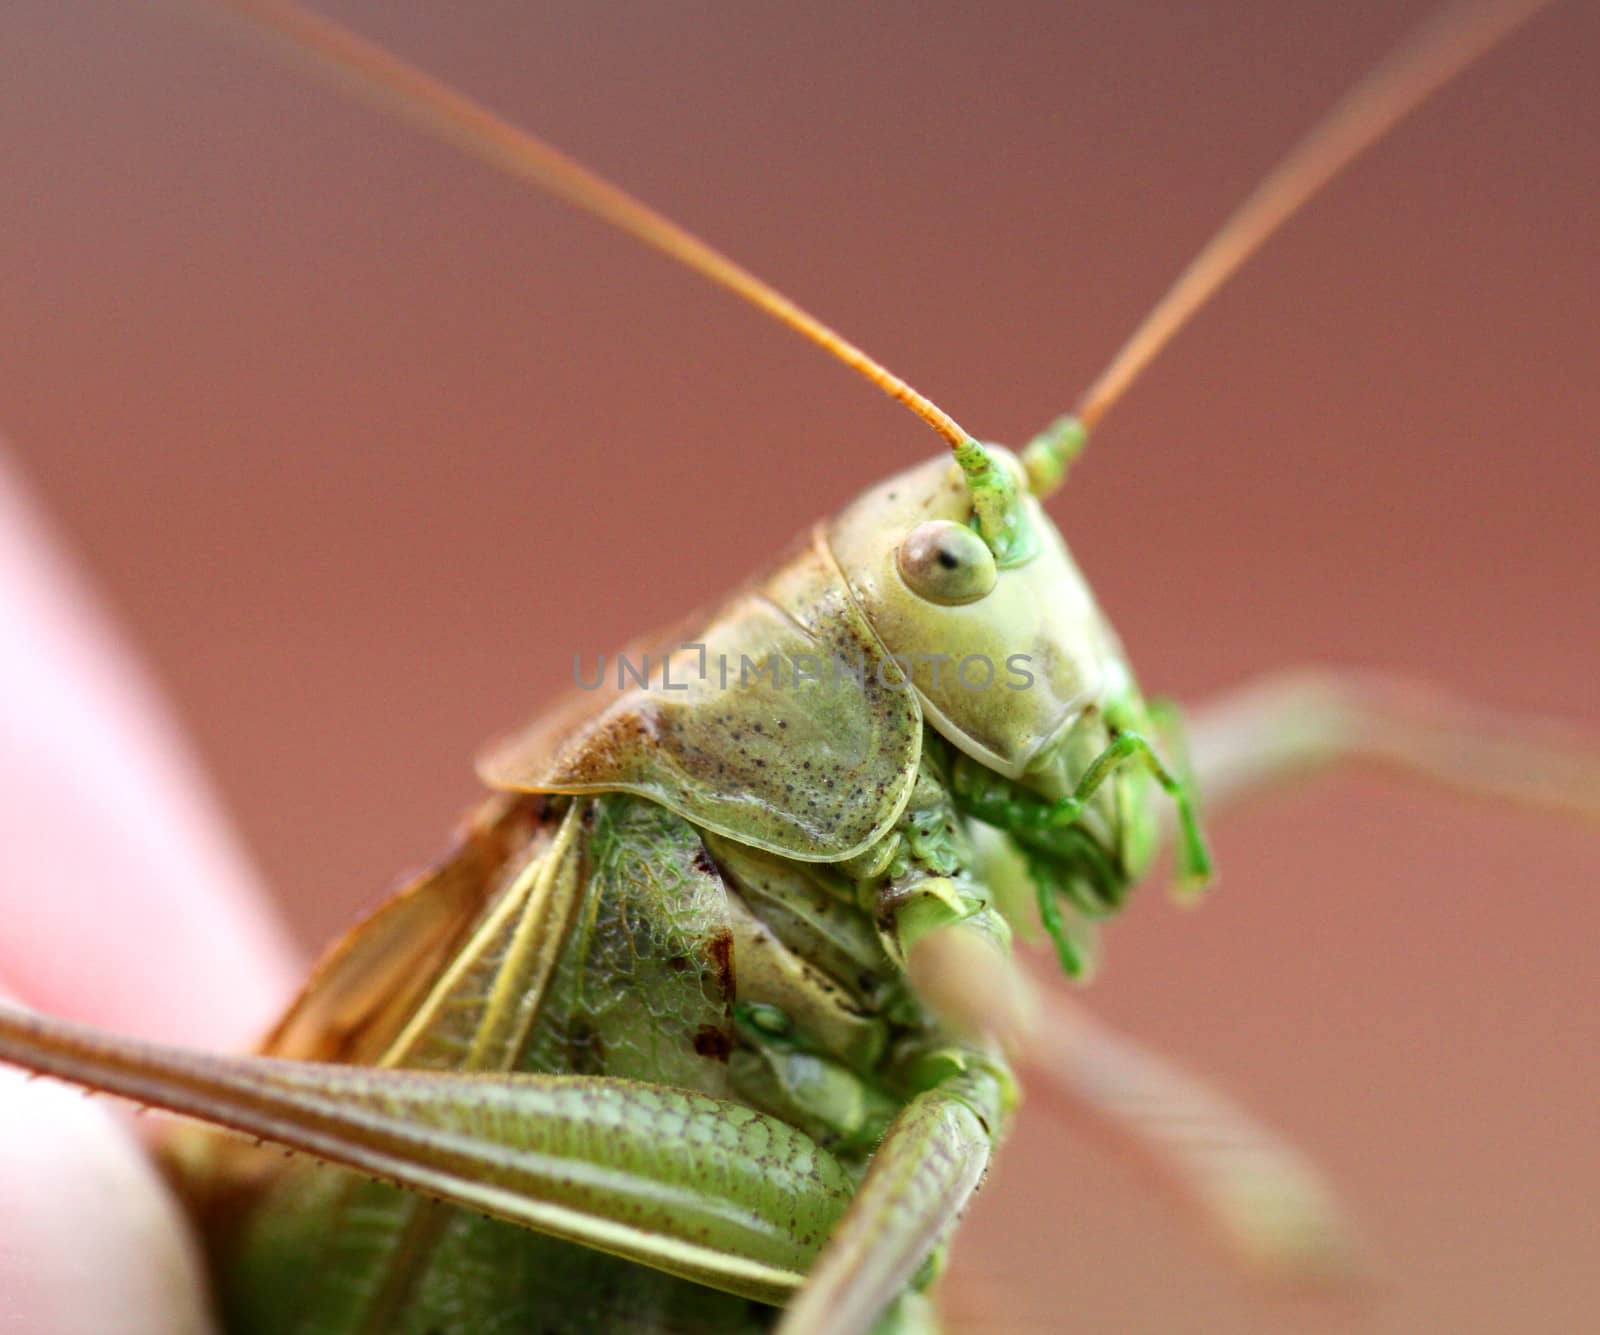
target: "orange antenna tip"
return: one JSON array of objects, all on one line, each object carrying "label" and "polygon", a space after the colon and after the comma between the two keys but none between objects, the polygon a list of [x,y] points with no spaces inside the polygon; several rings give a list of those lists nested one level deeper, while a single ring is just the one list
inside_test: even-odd
[{"label": "orange antenna tip", "polygon": [[1238,207],[1163,296],[1080,400],[1078,414],[1085,428],[1092,431],[1161,350],[1233,274],[1320,189],[1424,101],[1548,5],[1553,0],[1467,0],[1436,13],[1355,85]]}]

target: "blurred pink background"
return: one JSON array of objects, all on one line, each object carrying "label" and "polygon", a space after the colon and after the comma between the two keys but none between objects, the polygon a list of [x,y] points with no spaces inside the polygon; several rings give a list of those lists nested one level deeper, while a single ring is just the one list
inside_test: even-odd
[{"label": "blurred pink background", "polygon": [[[190,725],[245,837],[309,948],[430,854],[474,796],[473,748],[564,686],[574,653],[597,654],[726,590],[798,528],[937,444],[916,422],[761,318],[597,226],[300,80],[167,6],[11,0],[0,9],[0,428]],[[1600,7],[1567,0],[1427,107],[1253,262],[1114,414],[1054,510],[1152,689],[1192,697],[1263,668],[1318,660],[1395,666],[1507,704],[1600,720],[1596,343]],[[986,436],[1018,442],[1068,404],[1212,227],[1311,121],[1428,8],[1410,1],[955,5],[666,6],[329,0],[325,6],[620,180],[790,291]],[[1365,1305],[1309,1304],[1256,1289],[1225,1268],[1117,1163],[1036,1108],[1025,1116],[956,1254],[997,1298],[984,1330],[1573,1332],[1596,1321],[1597,1135],[1596,832],[1355,775],[1321,781],[1217,823],[1223,887],[1201,913],[1174,912],[1153,889],[1111,932],[1100,1010],[1222,1080],[1325,1164],[1368,1228],[1383,1284]]]}]

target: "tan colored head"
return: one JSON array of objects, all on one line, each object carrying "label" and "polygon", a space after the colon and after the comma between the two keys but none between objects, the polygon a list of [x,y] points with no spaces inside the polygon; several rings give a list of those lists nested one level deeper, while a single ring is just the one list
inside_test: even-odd
[{"label": "tan colored head", "polygon": [[974,526],[974,500],[962,469],[948,455],[920,464],[867,491],[824,528],[825,537],[855,599],[885,647],[910,678],[929,722],[952,744],[989,768],[1015,780],[1084,714],[1131,682],[1120,647],[1054,525],[1027,490],[1018,456],[996,446],[988,449],[996,464],[1014,476],[1023,517],[1033,536],[1031,556],[1003,567]]}]

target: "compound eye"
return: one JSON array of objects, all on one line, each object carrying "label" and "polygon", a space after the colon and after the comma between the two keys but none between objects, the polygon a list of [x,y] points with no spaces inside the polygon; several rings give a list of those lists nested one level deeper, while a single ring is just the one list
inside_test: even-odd
[{"label": "compound eye", "polygon": [[911,591],[927,601],[945,605],[964,604],[984,597],[995,585],[997,572],[993,554],[980,536],[970,528],[950,520],[935,520],[921,523],[909,533],[899,546],[897,560],[901,576]]}]

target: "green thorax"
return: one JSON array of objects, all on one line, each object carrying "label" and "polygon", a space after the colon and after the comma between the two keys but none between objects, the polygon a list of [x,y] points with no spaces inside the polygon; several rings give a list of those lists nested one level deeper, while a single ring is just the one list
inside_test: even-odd
[{"label": "green thorax", "polygon": [[[868,909],[879,889],[936,871],[966,877],[970,855],[939,784],[926,784],[878,851],[883,867],[801,864],[715,840],[659,805],[615,794],[551,804],[560,837],[530,844],[528,867],[515,874],[385,1060],[401,1066],[609,1075],[691,1089],[760,1108],[796,1125],[858,1170],[890,1117],[917,1088],[938,1034],[902,984],[880,918]],[[326,1167],[298,1161],[279,1171],[244,1214],[221,1258],[229,1329],[275,1335],[489,1335],[502,1331],[766,1329],[775,1310]]]}]

